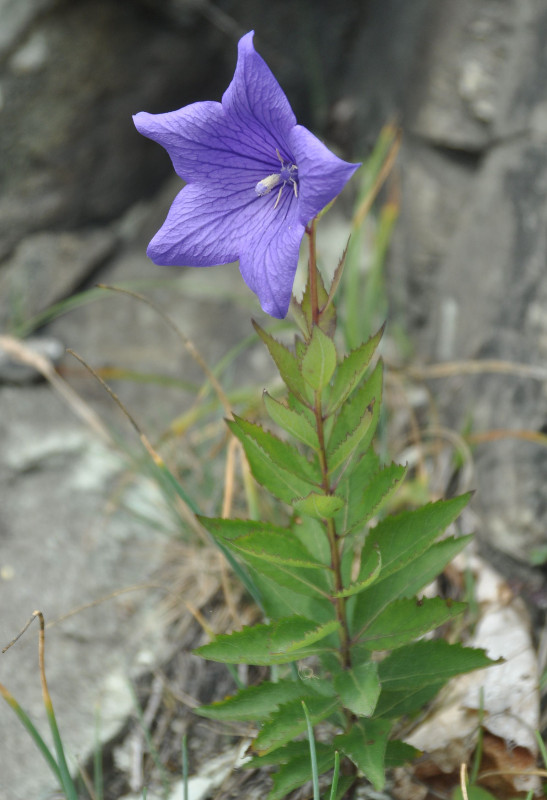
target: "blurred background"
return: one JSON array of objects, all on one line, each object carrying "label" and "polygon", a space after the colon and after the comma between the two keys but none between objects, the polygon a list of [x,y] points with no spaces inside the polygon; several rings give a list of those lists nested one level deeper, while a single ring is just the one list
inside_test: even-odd
[{"label": "blurred background", "polygon": [[[394,350],[393,368],[412,368],[436,414],[427,424],[469,435],[481,549],[543,609],[546,604],[543,577],[547,540],[547,5],[541,0],[193,0],[0,0],[0,334],[41,340],[38,345],[104,424],[128,434],[131,429],[105,393],[63,348],[71,347],[110,379],[144,427],[157,432],[192,403],[180,395],[200,381],[201,372],[152,309],[126,297],[93,294],[97,281],[148,290],[214,365],[250,333],[249,317],[259,315],[256,301],[239,280],[237,266],[177,271],[154,266],[145,256],[146,244],[160,225],[180,185],[162,148],[136,134],[130,116],[138,111],[165,112],[202,99],[220,99],[233,74],[239,37],[254,28],[255,44],[284,88],[298,119],[347,160],[367,160],[386,122],[402,127],[402,145],[386,192],[398,215],[384,267],[388,322],[403,344]],[[53,618],[95,597],[143,580],[160,559],[150,541],[150,508],[139,507],[141,526],[104,511],[108,490],[123,467],[53,391],[3,354],[0,362],[0,646],[14,636],[36,606]],[[96,609],[56,634],[51,676],[75,751],[84,752],[93,694],[139,658],[145,667],[158,645],[154,623],[146,647],[134,633],[154,612],[133,598],[117,604],[115,614]],[[13,721],[12,746],[0,749],[0,798],[27,798],[46,784],[41,764],[29,771],[30,744]],[[0,678],[32,709],[40,709],[33,638],[0,660]],[[232,362],[227,387],[266,383],[271,372],[265,354],[254,348]],[[346,238],[351,197],[329,230],[339,252]],[[123,720],[126,699],[113,700]],[[152,373],[164,375],[164,384],[145,379]],[[0,728],[9,711],[0,707]],[[113,652],[121,645],[125,661]]]}]

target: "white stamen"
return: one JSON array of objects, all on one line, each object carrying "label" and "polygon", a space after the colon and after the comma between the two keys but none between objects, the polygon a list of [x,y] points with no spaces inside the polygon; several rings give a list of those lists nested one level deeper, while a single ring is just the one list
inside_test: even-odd
[{"label": "white stamen", "polygon": [[271,174],[257,183],[255,189],[257,196],[263,196],[267,194],[275,187],[280,183],[281,179],[281,174]]},{"label": "white stamen", "polygon": [[261,197],[267,194],[281,183],[276,201],[274,207],[276,208],[281,198],[283,188],[288,183],[292,184],[295,197],[298,197],[298,191],[297,182],[293,175],[298,172],[298,167],[293,164],[286,166],[277,148],[276,153],[282,167],[282,172],[272,174],[267,176],[256,184],[255,189],[256,194]]}]

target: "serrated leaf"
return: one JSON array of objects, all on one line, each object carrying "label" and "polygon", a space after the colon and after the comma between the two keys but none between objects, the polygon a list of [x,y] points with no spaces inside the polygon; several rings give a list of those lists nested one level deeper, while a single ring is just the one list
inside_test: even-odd
[{"label": "serrated leaf", "polygon": [[279,706],[291,700],[304,699],[315,694],[310,687],[310,682],[304,682],[300,680],[281,680],[275,683],[265,681],[259,685],[242,689],[237,694],[211,704],[198,707],[195,711],[198,715],[212,719],[224,721],[238,721],[261,720],[273,713]]},{"label": "serrated leaf", "polygon": [[329,447],[327,454],[327,458],[329,473],[333,472],[352,455],[354,451],[364,437],[373,422],[373,415],[371,410],[367,409],[363,414],[356,428],[347,434],[346,438],[341,441],[332,452]]},{"label": "serrated leaf", "polygon": [[302,480],[308,481],[313,484],[321,481],[321,473],[318,465],[311,462],[294,446],[282,440],[273,434],[265,430],[259,425],[234,415],[233,420],[228,421],[229,428],[240,440],[245,447],[245,439],[250,438],[263,450],[273,463],[294,474]]},{"label": "serrated leaf", "polygon": [[[255,769],[273,765],[286,764],[293,760],[302,756],[306,756],[309,762],[310,749],[308,740],[293,741],[289,744],[271,751],[266,754],[254,756],[240,765],[242,769]],[[320,742],[316,742],[316,747],[318,754],[328,750],[332,751],[332,746]]]},{"label": "serrated leaf", "polygon": [[307,404],[310,399],[309,394],[309,390],[300,371],[296,358],[285,346],[265,331],[253,320],[252,323],[255,330],[266,346],[279,371],[281,377],[289,389],[303,402]]},{"label": "serrated leaf", "polygon": [[260,587],[261,603],[265,613],[270,620],[275,621],[291,615],[301,615],[314,620],[318,623],[326,622],[332,619],[334,614],[332,602],[316,595],[302,591],[295,592],[277,580],[271,579],[263,572],[259,572],[249,568],[252,575]]},{"label": "serrated leaf", "polygon": [[292,567],[300,567],[306,569],[325,569],[325,565],[320,562],[315,561],[311,555],[301,543],[299,539],[288,529],[270,529],[266,531],[255,531],[245,536],[241,536],[229,543],[233,549],[245,554],[251,555],[258,559],[264,560],[274,564],[285,565]]},{"label": "serrated leaf", "polygon": [[271,419],[284,430],[299,441],[314,449],[318,449],[318,443],[317,432],[305,416],[277,401],[266,392],[264,394],[264,401],[266,409]]},{"label": "serrated leaf", "polygon": [[355,515],[359,518],[361,524],[365,524],[377,513],[403,482],[407,472],[407,467],[402,465],[392,463],[376,472],[365,486],[361,496],[357,501],[354,511]]},{"label": "serrated leaf", "polygon": [[266,488],[274,496],[288,504],[296,497],[304,496],[316,488],[314,484],[306,481],[278,464],[274,463],[270,457],[253,438],[249,437],[234,424],[234,433],[241,441],[253,475],[256,481]]},{"label": "serrated leaf", "polygon": [[457,675],[490,666],[495,663],[486,654],[484,650],[470,648],[457,644],[450,644],[442,639],[420,641],[393,651],[379,664],[379,674],[382,687],[391,691],[407,691],[446,681]]},{"label": "serrated leaf", "polygon": [[367,380],[342,407],[336,417],[328,443],[328,452],[334,452],[339,445],[345,440],[349,432],[355,430],[359,424],[364,412],[369,407],[372,411],[372,419],[370,427],[366,430],[366,435],[360,440],[356,455],[356,463],[360,456],[370,447],[379,419],[381,405],[383,374],[383,366],[380,360]]},{"label": "serrated leaf", "polygon": [[379,470],[380,462],[373,448],[369,449],[357,459],[351,469],[346,471],[337,487],[337,494],[343,497],[346,502],[344,509],[336,518],[337,529],[342,535],[346,535],[355,529],[361,529],[361,502],[364,488],[370,481],[375,473]]},{"label": "serrated leaf", "polygon": [[[308,743],[304,741],[306,748],[304,752],[293,754],[292,758],[273,775],[273,787],[267,796],[267,800],[283,800],[289,793],[310,781],[312,776],[309,747]],[[319,775],[331,769],[334,763],[334,751],[332,746],[316,743],[317,766]],[[256,766],[261,765],[261,758],[256,762]]]},{"label": "serrated leaf", "polygon": [[381,557],[379,552],[375,551],[369,559],[365,568],[361,571],[363,576],[359,581],[352,583],[340,591],[332,594],[333,598],[346,597],[351,597],[364,591],[370,587],[377,579],[381,571]]},{"label": "serrated leaf", "polygon": [[330,566],[331,560],[331,552],[328,537],[324,526],[321,522],[307,515],[293,517],[292,528],[295,536],[299,539],[309,552],[313,552],[315,557],[326,566]]},{"label": "serrated leaf", "polygon": [[341,406],[358,385],[370,364],[371,360],[382,337],[384,330],[384,325],[378,333],[347,355],[338,367],[333,383],[330,395],[328,413],[331,413]]},{"label": "serrated leaf", "polygon": [[390,740],[387,744],[385,759],[385,768],[391,768],[408,764],[420,755],[420,751],[403,741],[399,740]]},{"label": "serrated leaf", "polygon": [[[321,562],[315,562],[309,552],[292,530],[264,523],[248,520],[198,517],[199,521],[210,534],[242,559],[260,576],[256,583],[260,588],[262,593],[263,577],[267,576],[283,586],[310,597],[328,597],[331,587],[326,574],[326,565]],[[290,610],[301,614],[301,603],[299,607]]]},{"label": "serrated leaf", "polygon": [[366,589],[356,598],[352,607],[348,609],[348,616],[353,637],[357,640],[361,634],[392,602],[401,597],[412,597],[435,578],[444,568],[468,543],[472,539],[472,535],[464,537],[449,537],[435,544],[423,553],[418,555],[403,568],[385,579],[379,578],[370,591]]},{"label": "serrated leaf", "polygon": [[[243,558],[247,565],[253,569],[260,577],[257,582],[262,589],[262,578],[266,577],[283,587],[306,597],[317,599],[329,598],[333,582],[328,580],[323,567],[323,571],[291,566],[281,563],[272,563],[243,552],[237,553]],[[301,608],[297,608],[297,613],[301,613]]]},{"label": "serrated leaf", "polygon": [[283,652],[288,653],[306,649],[317,642],[325,638],[331,634],[339,630],[340,624],[339,620],[333,619],[305,633],[297,640],[283,645],[284,649]]},{"label": "serrated leaf", "polygon": [[385,773],[384,769],[386,748],[391,725],[387,720],[372,720],[361,721],[353,726],[349,733],[336,736],[333,743],[335,748],[340,750],[361,770],[377,791],[381,791],[385,783]]},{"label": "serrated leaf", "polygon": [[435,697],[443,685],[442,681],[437,683],[433,683],[428,686],[415,689],[410,689],[403,691],[392,691],[382,690],[375,712],[376,717],[383,717],[395,720],[407,715],[412,715],[423,710],[426,705]]},{"label": "serrated leaf", "polygon": [[333,681],[335,689],[340,698],[343,706],[358,716],[370,717],[374,712],[380,692],[377,663],[367,662],[335,675]]},{"label": "serrated leaf", "polygon": [[332,517],[344,506],[344,500],[334,495],[326,495],[315,492],[310,492],[309,494],[293,502],[293,506],[296,512],[310,516],[316,519],[327,519]]},{"label": "serrated leaf", "polygon": [[197,518],[202,526],[216,539],[226,540],[227,542],[256,533],[260,534],[264,536],[270,535],[274,536],[283,535],[287,529],[282,527],[271,524],[253,520],[233,518],[229,519],[213,517],[208,517],[197,515]]},{"label": "serrated leaf", "polygon": [[317,326],[313,326],[311,337],[302,359],[301,367],[303,376],[305,380],[314,390],[318,391],[328,385],[336,367],[336,350],[333,341]]},{"label": "serrated leaf", "polygon": [[[320,270],[316,270],[317,305],[320,311],[318,323],[323,332],[332,337],[336,327],[336,310],[332,303],[326,308],[328,301],[328,296]],[[301,306],[302,313],[306,320],[308,334],[312,332],[313,324],[313,314],[311,300],[310,272],[308,269],[308,274],[305,289],[302,297]]]},{"label": "serrated leaf", "polygon": [[464,603],[458,603],[436,597],[420,600],[413,598],[405,598],[397,600],[388,605],[359,636],[359,645],[367,650],[389,650],[394,649],[413,640],[438,627],[462,613],[468,606]]},{"label": "serrated leaf", "polygon": [[459,514],[471,497],[469,493],[449,500],[443,500],[428,504],[416,510],[404,512],[398,515],[387,517],[369,532],[362,551],[362,558],[366,559],[374,549],[379,548],[382,559],[382,578],[396,572],[425,551]]},{"label": "serrated leaf", "polygon": [[333,621],[317,626],[315,622],[298,616],[294,616],[268,624],[262,624],[244,628],[233,633],[220,635],[213,641],[195,650],[194,653],[209,660],[234,664],[267,665],[288,663],[313,653],[316,649],[310,650],[309,645],[314,644],[329,635],[339,627],[339,622]]},{"label": "serrated leaf", "polygon": [[[306,730],[307,725],[301,701],[294,700],[280,706],[264,724],[253,744],[253,749],[261,755],[284,745]],[[311,697],[305,701],[313,725],[330,716],[338,706],[339,702],[337,697]]]}]

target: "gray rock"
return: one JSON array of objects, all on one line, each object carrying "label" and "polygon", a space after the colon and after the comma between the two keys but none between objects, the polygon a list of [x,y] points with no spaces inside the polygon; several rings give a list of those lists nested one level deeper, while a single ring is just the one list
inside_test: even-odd
[{"label": "gray rock", "polygon": [[[125,471],[125,460],[87,433],[48,386],[30,388],[0,388],[0,497],[0,642],[3,647],[17,634],[36,607],[42,611],[49,622],[81,606],[107,597],[114,590],[148,582],[163,550],[153,529],[128,514],[116,501],[110,509],[106,499]],[[151,666],[149,655],[164,653],[163,634],[153,609],[158,599],[151,590],[126,594],[91,606],[46,631],[46,670],[58,721],[70,758],[86,756],[93,740],[94,706],[100,697],[105,738],[114,735],[133,706],[127,683],[138,667],[140,654],[146,654],[147,667]],[[3,702],[0,711],[3,739],[0,755],[0,797],[12,800],[42,797],[46,787],[55,785],[51,774],[15,715]],[[37,632],[31,628],[14,647],[0,657],[0,680],[28,712],[46,739],[48,726],[42,702],[37,662]],[[148,490],[146,480],[141,485],[141,501]]]},{"label": "gray rock", "polygon": [[[408,101],[412,134],[403,152],[403,206],[390,269],[394,307],[400,309],[422,355],[433,360],[493,359],[543,367],[547,354],[547,272],[545,268],[547,205],[546,113],[547,60],[544,51],[547,11],[543,3],[532,0],[517,3],[486,0],[480,3],[435,3],[427,32],[428,47],[420,59],[417,84]],[[484,521],[480,535],[493,547],[524,561],[543,540],[547,516],[547,458],[541,446],[509,438],[479,446],[475,454],[479,489],[474,502]],[[458,429],[470,418],[477,431],[516,429],[543,431],[547,420],[547,397],[539,378],[508,373],[455,379],[444,386],[442,405],[447,425]]]},{"label": "gray rock", "polygon": [[19,325],[23,326],[55,304],[68,297],[84,286],[86,280],[113,254],[116,244],[116,235],[110,229],[97,229],[73,233],[38,233],[25,238],[0,272],[0,297],[6,298],[0,306],[0,324],[6,329],[15,328]]},{"label": "gray rock", "polygon": [[142,196],[155,190],[171,167],[164,153],[136,133],[130,115],[143,109],[160,110],[177,107],[194,99],[208,72],[209,40],[187,27],[185,36],[170,29],[165,21],[135,4],[118,4],[97,0],[85,0],[75,4],[54,5],[27,25],[12,23],[9,54],[0,65],[2,97],[0,136],[0,183],[3,189],[0,199],[0,260],[27,233],[50,226],[60,230],[113,219]]}]

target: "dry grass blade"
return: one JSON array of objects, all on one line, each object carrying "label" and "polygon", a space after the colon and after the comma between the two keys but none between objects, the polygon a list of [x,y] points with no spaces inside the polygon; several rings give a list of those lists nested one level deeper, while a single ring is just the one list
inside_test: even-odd
[{"label": "dry grass blade", "polygon": [[402,131],[397,129],[394,140],[371,188],[358,207],[354,215],[352,222],[352,229],[360,228],[368,214],[382,186],[391,172],[400,148],[402,139]]},{"label": "dry grass blade", "polygon": [[98,416],[58,374],[52,362],[46,357],[31,350],[21,341],[13,337],[2,335],[0,339],[0,347],[13,359],[34,369],[44,377],[65,401],[77,416],[81,419],[105,441],[110,444],[111,440],[110,434]]},{"label": "dry grass blade", "polygon": [[[449,362],[420,367],[409,367],[402,370],[409,377],[417,380],[446,378],[461,375],[473,375],[491,373],[513,375],[541,381],[547,380],[547,368],[495,359],[485,359],[483,360],[469,360]],[[396,367],[389,368],[397,371]]]}]

